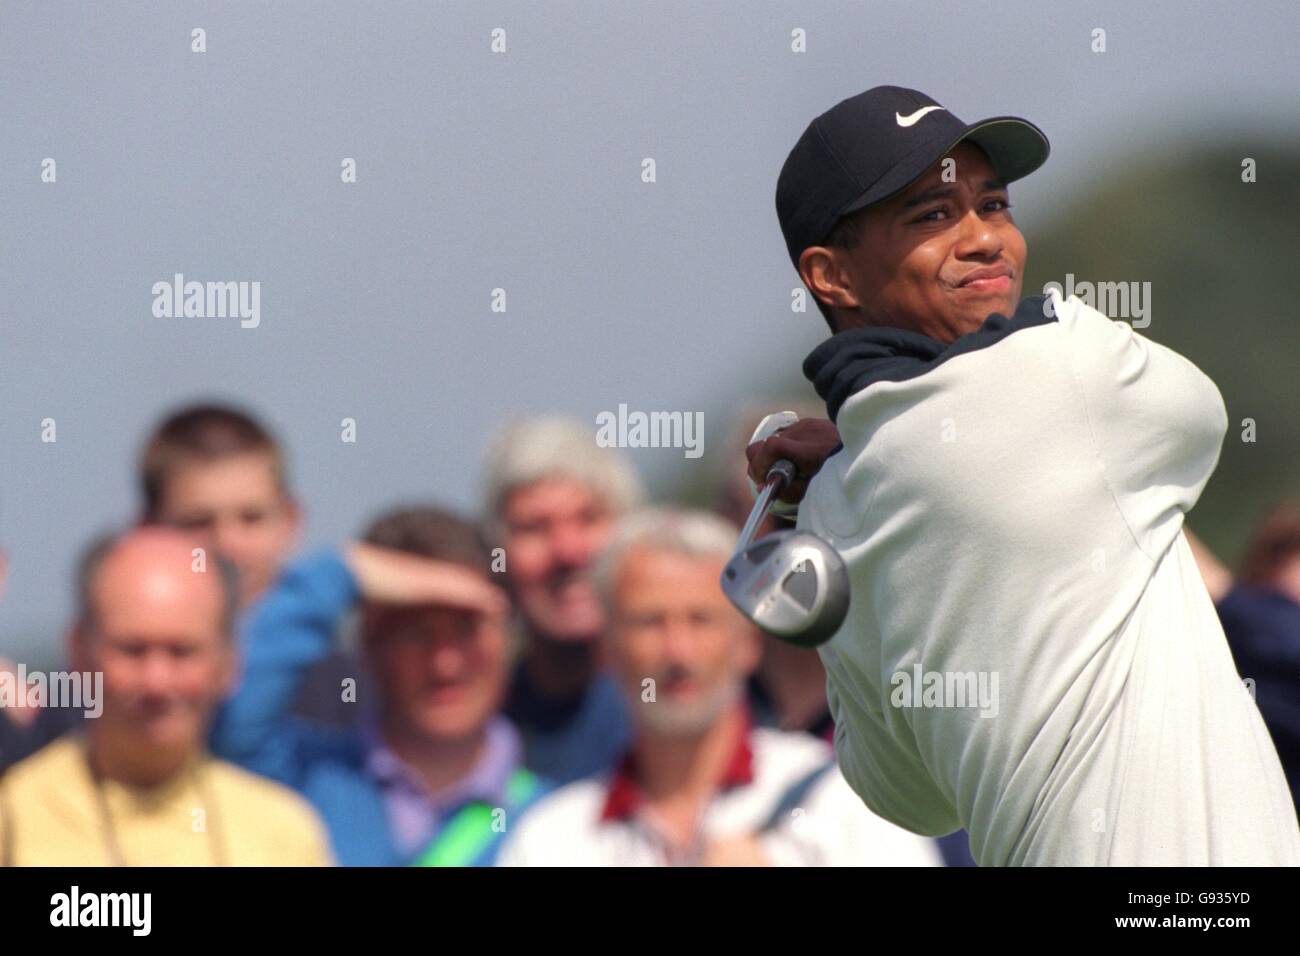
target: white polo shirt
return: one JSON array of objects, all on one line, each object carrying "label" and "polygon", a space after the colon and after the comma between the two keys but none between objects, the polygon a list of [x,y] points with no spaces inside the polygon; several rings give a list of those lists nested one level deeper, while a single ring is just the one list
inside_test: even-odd
[{"label": "white polo shirt", "polygon": [[833,764],[833,752],[824,742],[807,735],[760,728],[749,730],[733,758],[718,793],[705,810],[694,846],[677,851],[666,841],[642,803],[633,759],[627,758],[612,771],[564,786],[532,806],[508,834],[497,861],[500,866],[654,866],[698,864],[708,841],[757,834],[765,854],[776,865],[810,866],[841,865],[941,866],[943,861],[935,843],[890,824],[864,808]]},{"label": "white polo shirt", "polygon": [[[800,509],[799,526],[826,537],[847,559],[853,589],[850,614],[842,630],[822,648],[840,766],[851,785],[875,812],[918,833],[940,835],[965,826],[980,865],[1300,865],[1300,831],[1280,763],[1258,710],[1236,672],[1220,623],[1181,528],[1216,465],[1228,420],[1218,388],[1188,360],[1079,302],[1052,294],[1058,320],[1016,328],[987,347],[964,351],[902,380],[872,380],[839,406],[837,422],[844,446],[817,474]],[[996,706],[959,706],[958,686],[973,691],[982,679],[985,691],[996,687]],[[849,383],[863,382],[860,360]]]}]

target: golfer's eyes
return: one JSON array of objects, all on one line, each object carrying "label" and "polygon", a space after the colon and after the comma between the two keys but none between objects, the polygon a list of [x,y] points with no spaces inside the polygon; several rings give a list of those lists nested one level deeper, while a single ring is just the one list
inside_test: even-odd
[{"label": "golfer's eyes", "polygon": [[[937,222],[951,217],[951,209],[947,206],[940,206],[922,213],[914,222]],[[1011,204],[1004,198],[998,197],[986,201],[981,207],[983,213],[993,213],[1005,211],[1011,208]]]}]

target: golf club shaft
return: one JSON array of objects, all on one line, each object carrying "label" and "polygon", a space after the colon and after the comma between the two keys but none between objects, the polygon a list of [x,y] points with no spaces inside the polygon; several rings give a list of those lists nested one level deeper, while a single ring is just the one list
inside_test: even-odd
[{"label": "golf club shaft", "polygon": [[790,461],[782,459],[774,462],[768,472],[763,486],[759,491],[753,508],[740,535],[736,550],[740,552],[748,546],[768,513],[777,496],[793,479],[796,473],[795,466]]}]

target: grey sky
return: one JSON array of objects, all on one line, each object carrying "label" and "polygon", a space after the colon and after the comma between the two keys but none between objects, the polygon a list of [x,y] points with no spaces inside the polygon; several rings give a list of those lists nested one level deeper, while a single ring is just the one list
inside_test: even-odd
[{"label": "grey sky", "polygon": [[[823,336],[820,315],[789,313],[792,273],[772,209],[775,174],[807,121],[839,100],[881,82],[921,88],[966,120],[1009,112],[1035,120],[1052,140],[1052,160],[1012,192],[1019,221],[1030,237],[1058,200],[1076,195],[1135,157],[1203,137],[1297,142],[1300,8],[1293,3],[867,3],[45,3],[0,4],[0,223],[0,320],[0,543],[10,554],[11,576],[0,614],[0,646],[12,654],[52,649],[70,609],[68,580],[77,551],[93,532],[133,515],[133,462],[145,432],[167,407],[200,396],[228,397],[253,406],[286,438],[313,546],[335,541],[396,500],[433,497],[467,508],[475,503],[480,454],[489,430],[513,413],[561,410],[591,421],[602,409],[706,410],[704,459],[686,460],[679,449],[632,453],[653,488],[683,469],[709,468],[708,444],[728,423],[712,413],[739,400],[767,368],[790,369]],[[237,319],[155,319],[150,287],[179,271],[191,279],[261,281],[261,327],[241,330]],[[342,158],[356,158],[359,183],[340,183]],[[358,420],[356,445],[338,440],[343,417]],[[507,289],[508,313],[489,311],[490,290]],[[790,30],[807,30],[808,53],[790,53]],[[492,28],[507,30],[508,53],[489,52]],[[207,53],[190,53],[191,28],[207,30]],[[1108,53],[1089,51],[1092,28],[1106,29]],[[57,184],[40,182],[42,158],[57,160]],[[642,158],[656,159],[658,182],[641,183]],[[57,421],[57,443],[39,441],[43,418]]]}]

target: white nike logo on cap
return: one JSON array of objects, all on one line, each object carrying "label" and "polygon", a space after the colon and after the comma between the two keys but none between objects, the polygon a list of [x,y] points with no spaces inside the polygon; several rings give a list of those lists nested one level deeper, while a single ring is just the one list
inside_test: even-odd
[{"label": "white nike logo on cap", "polygon": [[931,105],[920,109],[906,117],[896,112],[896,121],[900,127],[909,127],[915,124],[918,120],[931,111],[945,109],[943,106]]}]

